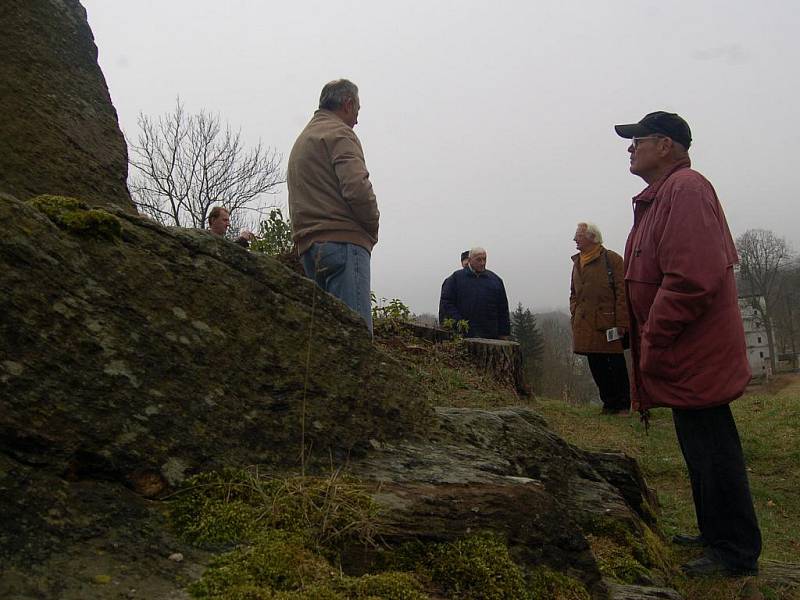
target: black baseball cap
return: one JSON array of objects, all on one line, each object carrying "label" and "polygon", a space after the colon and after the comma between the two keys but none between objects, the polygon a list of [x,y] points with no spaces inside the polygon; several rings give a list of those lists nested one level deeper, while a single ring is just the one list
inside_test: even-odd
[{"label": "black baseball cap", "polygon": [[461,253],[461,257],[460,260],[462,261],[468,258],[469,256],[469,250],[466,250]]},{"label": "black baseball cap", "polygon": [[648,114],[637,123],[631,124],[615,125],[615,131],[621,137],[629,139],[636,137],[644,137],[655,134],[663,135],[672,139],[688,149],[692,143],[691,131],[687,122],[677,114],[661,111],[657,111]]}]

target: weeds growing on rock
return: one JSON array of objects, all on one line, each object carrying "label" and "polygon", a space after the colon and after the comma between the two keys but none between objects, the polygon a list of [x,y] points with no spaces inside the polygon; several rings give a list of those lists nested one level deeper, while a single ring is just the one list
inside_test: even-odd
[{"label": "weeds growing on rock", "polygon": [[319,548],[332,548],[351,539],[366,545],[374,545],[379,519],[378,510],[367,488],[336,470],[327,477],[312,477],[294,476],[283,478],[271,478],[261,475],[256,468],[242,470],[229,470],[198,475],[189,481],[187,487],[176,493],[171,503],[170,515],[174,526],[184,539],[197,545],[211,547],[250,541],[266,530],[279,529],[301,535],[312,545]]}]

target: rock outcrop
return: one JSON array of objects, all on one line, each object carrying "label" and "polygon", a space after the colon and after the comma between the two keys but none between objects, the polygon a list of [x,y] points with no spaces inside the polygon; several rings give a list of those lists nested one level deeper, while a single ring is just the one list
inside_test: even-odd
[{"label": "rock outcrop", "polygon": [[191,472],[232,464],[299,465],[302,445],[315,456],[341,458],[363,450],[373,441],[389,440],[425,430],[432,414],[418,383],[392,359],[374,349],[368,331],[344,305],[264,255],[255,254],[204,231],[163,228],[140,216],[83,209],[66,199],[45,198],[28,203],[0,198],[0,220],[9,224],[0,240],[0,345],[0,383],[4,392],[0,412],[0,449],[25,464],[36,464],[73,479],[108,479],[122,481],[148,495],[159,493]]},{"label": "rock outcrop", "polygon": [[97,51],[84,9],[77,0],[4,0],[0,5],[0,22],[4,26],[0,38],[0,141],[0,191],[25,199],[43,193],[78,196],[91,203],[103,206],[118,206],[130,212],[136,212],[126,185],[128,168],[126,147],[103,75],[97,63]]},{"label": "rock outcrop", "polygon": [[[193,473],[219,468],[255,465],[271,474],[299,470],[314,474],[341,468],[365,482],[383,513],[377,534],[392,549],[406,542],[448,543],[485,531],[499,536],[529,584],[540,569],[574,583],[572,598],[615,599],[680,598],[666,586],[671,572],[655,522],[656,501],[633,460],[619,454],[584,452],[562,441],[530,408],[476,409],[433,407],[411,368],[376,349],[361,320],[341,303],[277,262],[202,231],[165,228],[135,214],[125,187],[125,151],[82,7],[74,0],[7,0],[0,9],[6,33],[0,41],[0,100],[5,116],[0,127],[0,221],[0,395],[0,597],[17,599],[150,598],[185,599],[186,585],[202,576],[211,556],[177,538],[166,522],[164,500]],[[358,575],[380,561],[381,548],[345,544],[340,558],[342,570]],[[786,582],[796,573],[771,565]]]}]

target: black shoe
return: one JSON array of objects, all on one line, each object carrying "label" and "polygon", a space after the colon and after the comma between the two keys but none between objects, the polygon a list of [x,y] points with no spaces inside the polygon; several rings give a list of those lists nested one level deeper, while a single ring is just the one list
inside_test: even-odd
[{"label": "black shoe", "polygon": [[696,536],[688,534],[676,534],[672,539],[673,544],[681,546],[690,546],[694,547],[705,546],[706,544],[702,534]]},{"label": "black shoe", "polygon": [[688,562],[681,567],[684,573],[690,577],[702,577],[707,576],[711,577],[715,576],[720,577],[740,577],[753,576],[758,574],[758,569],[750,569],[734,568],[727,565],[720,560],[710,556],[705,556]]}]

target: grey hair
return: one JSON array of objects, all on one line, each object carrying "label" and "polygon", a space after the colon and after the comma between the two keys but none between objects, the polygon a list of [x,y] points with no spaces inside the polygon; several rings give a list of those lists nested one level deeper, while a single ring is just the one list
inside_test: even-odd
[{"label": "grey hair", "polygon": [[471,248],[469,252],[469,258],[471,258],[478,254],[486,254],[486,250],[481,247],[477,246],[472,248]]},{"label": "grey hair", "polygon": [[346,79],[339,79],[327,83],[323,88],[320,97],[319,108],[334,111],[342,107],[347,99],[358,99],[358,87],[353,83]]},{"label": "grey hair", "polygon": [[594,223],[588,222],[581,222],[576,226],[580,229],[585,229],[587,235],[593,239],[595,243],[602,244],[603,242],[602,234],[599,229]]}]

